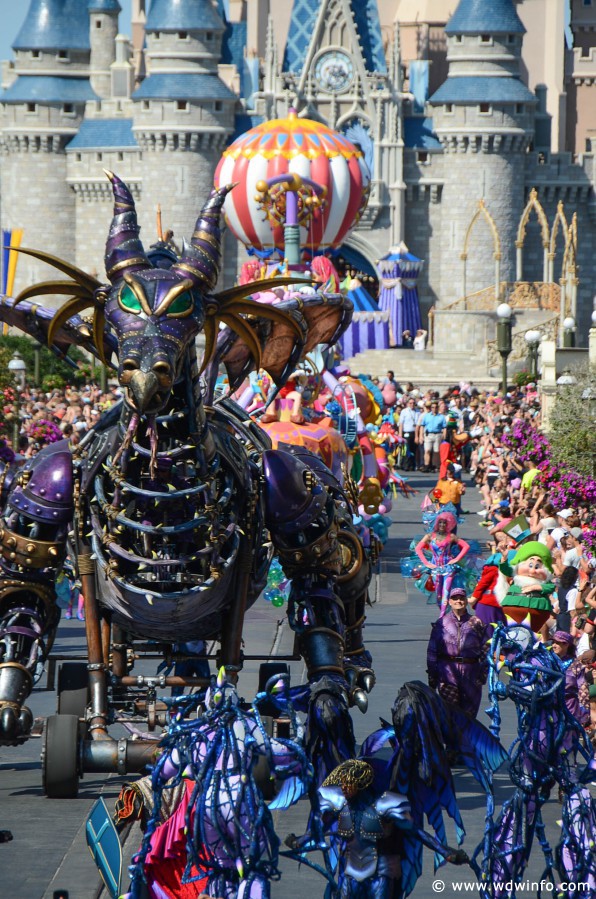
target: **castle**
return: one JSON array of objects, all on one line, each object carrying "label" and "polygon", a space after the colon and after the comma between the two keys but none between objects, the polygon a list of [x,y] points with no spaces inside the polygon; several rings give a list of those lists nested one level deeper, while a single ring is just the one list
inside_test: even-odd
[{"label": "castle", "polygon": [[[285,116],[290,106],[345,133],[362,148],[372,173],[370,201],[364,217],[341,250],[351,268],[375,279],[377,260],[402,241],[426,263],[418,285],[424,314],[432,307],[435,326],[451,349],[473,354],[493,335],[495,305],[506,298],[519,307],[520,323],[557,331],[565,314],[576,316],[578,343],[587,342],[596,269],[595,141],[596,52],[593,46],[596,16],[591,0],[555,0],[540,17],[534,0],[285,0],[133,0],[132,40],[119,32],[119,0],[31,0],[27,18],[13,45],[14,59],[4,64],[0,100],[0,215],[2,227],[23,228],[25,246],[34,245],[102,274],[105,231],[111,209],[111,191],[102,169],[115,170],[133,189],[146,243],[156,237],[155,206],[161,204],[164,226],[173,229],[176,239],[189,235],[223,149],[236,136],[266,118]],[[232,284],[246,253],[227,232],[224,248],[224,279]],[[15,290],[49,272],[33,260],[20,258]],[[543,61],[544,84],[536,61],[553,49],[553,57]]]}]

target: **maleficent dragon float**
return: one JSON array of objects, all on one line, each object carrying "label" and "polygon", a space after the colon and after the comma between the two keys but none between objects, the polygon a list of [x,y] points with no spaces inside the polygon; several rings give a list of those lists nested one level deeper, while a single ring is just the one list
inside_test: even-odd
[{"label": "maleficent dragon float", "polygon": [[[179,254],[164,246],[144,251],[132,195],[124,183],[110,173],[115,205],[105,256],[108,285],[44,251],[20,250],[53,265],[71,279],[34,284],[13,300],[1,299],[0,318],[63,353],[76,343],[108,363],[115,356],[123,403],[106,413],[73,453],[65,440],[47,447],[18,471],[7,467],[1,473],[0,574],[0,744],[19,744],[28,738],[33,721],[25,702],[48,656],[58,621],[53,582],[69,547],[81,578],[85,600],[88,662],[62,666],[57,714],[46,721],[43,768],[46,792],[52,796],[75,795],[83,771],[141,771],[156,746],[154,740],[114,740],[108,730],[113,721],[157,720],[156,690],[170,686],[201,685],[201,679],[131,674],[134,653],[162,654],[170,662],[182,658],[188,640],[220,640],[219,662],[233,678],[242,667],[241,645],[244,614],[263,588],[274,548],[292,585],[288,611],[311,682],[307,743],[313,755],[321,757],[320,776],[355,752],[349,705],[364,707],[375,677],[361,635],[371,565],[354,527],[351,501],[330,471],[307,455],[271,450],[267,436],[230,399],[212,401],[218,368],[224,364],[233,390],[254,367],[266,369],[277,386],[282,385],[301,355],[317,344],[333,342],[349,323],[352,305],[341,294],[297,293],[273,307],[246,299],[250,286],[213,294],[220,265],[220,211],[230,186],[215,189],[198,217],[192,239]],[[55,315],[29,302],[31,296],[63,293],[70,298]],[[205,356],[199,360],[194,340],[201,331],[206,340]],[[92,306],[92,323],[79,316]],[[292,275],[275,284],[297,283]]]}]

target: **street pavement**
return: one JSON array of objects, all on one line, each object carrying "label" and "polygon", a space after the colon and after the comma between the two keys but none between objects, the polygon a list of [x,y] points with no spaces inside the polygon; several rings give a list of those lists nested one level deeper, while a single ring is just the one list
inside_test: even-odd
[{"label": "street pavement", "polygon": [[[125,779],[117,776],[85,775],[77,800],[54,800],[43,797],[39,756],[41,740],[37,737],[22,747],[0,749],[0,828],[11,829],[14,841],[0,846],[0,899],[95,899],[106,896],[85,844],[84,826],[87,813],[100,792],[111,805]],[[436,606],[429,604],[399,572],[399,559],[406,554],[413,537],[422,533],[420,501],[433,482],[428,475],[414,474],[409,482],[421,492],[409,500],[399,497],[392,512],[393,525],[380,564],[380,574],[372,593],[377,602],[368,610],[365,638],[373,657],[377,680],[366,715],[352,711],[358,741],[377,728],[380,716],[390,720],[391,708],[400,686],[407,680],[426,680],[426,647],[432,621],[437,617]],[[281,611],[260,598],[248,615],[245,631],[245,654],[283,655],[292,653],[293,636]],[[447,866],[433,873],[432,853],[425,851],[424,870],[414,893],[417,899],[430,899],[442,891],[448,897],[470,889],[476,878],[469,868]],[[465,847],[470,851],[481,841],[484,828],[485,800],[473,778],[461,768],[455,774],[459,802],[467,832]],[[323,897],[325,884],[321,876],[285,858],[281,863],[282,879],[272,885],[272,899],[298,899]],[[84,624],[75,620],[62,622],[53,652],[83,654],[85,647]],[[304,833],[307,811],[304,802],[291,809],[274,814],[275,827],[282,840],[289,832]],[[465,538],[485,539],[485,532],[478,526],[478,497],[471,487],[463,505],[470,511],[458,532]],[[29,704],[36,718],[55,713],[56,694],[47,688],[45,675],[34,691]],[[247,663],[241,677],[240,693],[249,699],[257,689],[258,662]],[[546,804],[544,815],[551,843],[559,837],[556,822],[561,807],[552,800]],[[505,703],[501,739],[508,747],[515,735],[515,718],[511,705]],[[497,807],[511,791],[508,775],[503,768],[494,779]],[[526,880],[539,882],[544,868],[542,853],[535,847]],[[292,683],[301,683],[306,675],[302,662],[291,662]],[[484,702],[478,719],[489,725]],[[454,831],[448,822],[448,838],[454,846]],[[133,835],[127,846],[131,852],[137,837]],[[528,886],[519,896],[536,894]]]}]

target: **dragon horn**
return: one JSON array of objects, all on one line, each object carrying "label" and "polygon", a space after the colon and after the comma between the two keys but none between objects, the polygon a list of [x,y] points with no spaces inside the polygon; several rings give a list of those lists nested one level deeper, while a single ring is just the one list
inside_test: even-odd
[{"label": "dragon horn", "polygon": [[217,687],[221,688],[225,684],[226,680],[226,670],[224,666],[220,666],[217,677],[217,682],[216,680]]},{"label": "dragon horn", "polygon": [[114,213],[106,245],[105,258],[105,265],[108,278],[113,283],[122,279],[125,274],[135,271],[152,267],[145,253],[139,234],[140,230],[133,198],[126,184],[111,172],[106,171],[107,176],[111,183],[114,197]]},{"label": "dragon horn", "polygon": [[197,219],[190,244],[184,243],[181,257],[178,263],[172,266],[172,270],[192,280],[194,285],[206,293],[213,290],[217,282],[221,263],[221,241],[220,218],[223,204],[227,195],[233,188],[235,184],[229,184],[219,188],[214,188]]}]

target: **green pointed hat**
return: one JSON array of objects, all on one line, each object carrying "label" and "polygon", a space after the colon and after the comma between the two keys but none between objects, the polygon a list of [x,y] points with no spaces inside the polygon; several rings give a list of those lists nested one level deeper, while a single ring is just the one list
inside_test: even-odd
[{"label": "green pointed hat", "polygon": [[539,557],[552,574],[553,570],[551,552],[545,545],[537,541],[531,541],[524,544],[519,548],[511,561],[511,565],[514,566],[525,561],[533,556]]}]

